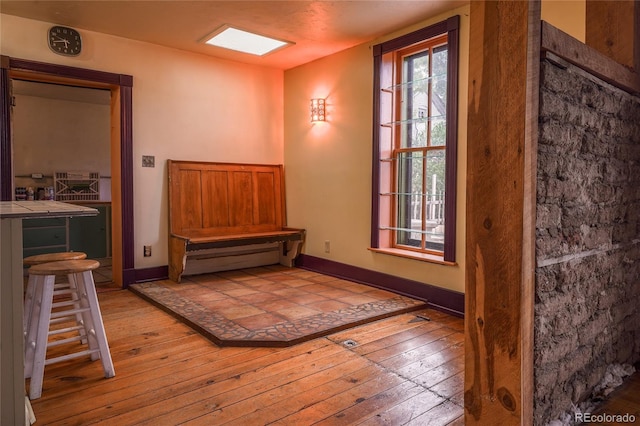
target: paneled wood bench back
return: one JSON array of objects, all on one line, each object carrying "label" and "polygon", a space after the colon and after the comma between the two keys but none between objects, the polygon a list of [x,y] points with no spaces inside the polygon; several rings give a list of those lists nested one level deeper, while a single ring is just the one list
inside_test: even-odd
[{"label": "paneled wood bench back", "polygon": [[290,267],[299,253],[305,236],[305,230],[286,227],[286,217],[284,193],[284,173],[282,165],[269,165],[180,161],[168,160],[169,192],[169,279],[180,283],[181,276],[280,263]]}]

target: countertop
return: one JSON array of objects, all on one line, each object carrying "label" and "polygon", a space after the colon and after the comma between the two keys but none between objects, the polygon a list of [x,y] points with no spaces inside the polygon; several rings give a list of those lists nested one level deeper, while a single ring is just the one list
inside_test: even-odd
[{"label": "countertop", "polygon": [[94,216],[98,214],[98,210],[94,208],[85,206],[55,201],[0,201],[0,219],[15,218],[22,218],[26,219],[31,218],[55,217]]}]

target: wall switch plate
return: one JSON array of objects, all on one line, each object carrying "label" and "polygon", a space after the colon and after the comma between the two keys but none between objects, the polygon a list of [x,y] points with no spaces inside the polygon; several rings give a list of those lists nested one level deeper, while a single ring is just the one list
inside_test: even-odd
[{"label": "wall switch plate", "polygon": [[151,167],[151,168],[155,167],[155,157],[153,156],[143,155],[142,158],[142,167]]}]

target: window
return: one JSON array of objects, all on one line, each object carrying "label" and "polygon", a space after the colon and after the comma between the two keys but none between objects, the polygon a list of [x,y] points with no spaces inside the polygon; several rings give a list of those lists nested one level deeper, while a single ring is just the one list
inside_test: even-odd
[{"label": "window", "polygon": [[374,46],[374,121],[372,249],[416,258],[455,263],[455,201],[456,197],[458,38],[459,16],[387,42]]}]

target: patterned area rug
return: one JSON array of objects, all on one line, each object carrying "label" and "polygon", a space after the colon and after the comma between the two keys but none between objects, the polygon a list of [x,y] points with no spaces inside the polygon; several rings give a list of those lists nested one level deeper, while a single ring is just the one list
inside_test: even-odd
[{"label": "patterned area rug", "polygon": [[427,307],[425,302],[413,299],[364,285],[296,268],[288,268],[277,265],[273,266],[185,277],[180,285],[168,280],[130,285],[130,290],[183,321],[220,346],[263,346],[284,347],[376,320]]}]

